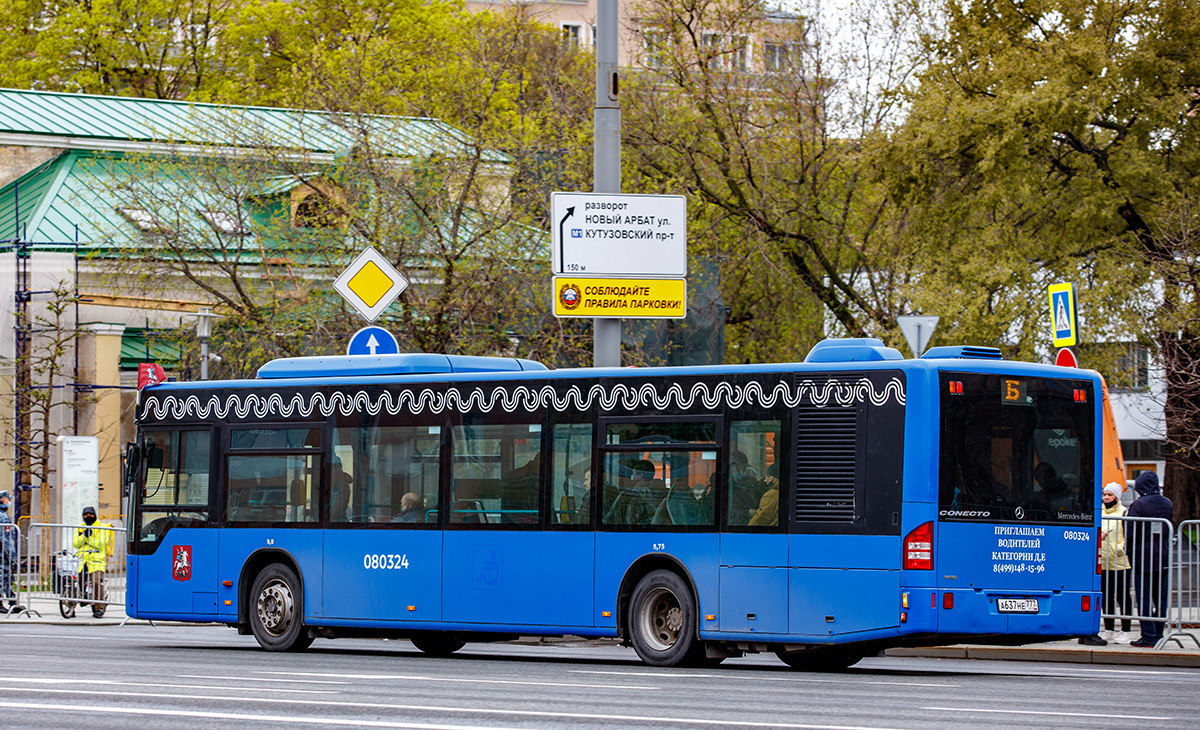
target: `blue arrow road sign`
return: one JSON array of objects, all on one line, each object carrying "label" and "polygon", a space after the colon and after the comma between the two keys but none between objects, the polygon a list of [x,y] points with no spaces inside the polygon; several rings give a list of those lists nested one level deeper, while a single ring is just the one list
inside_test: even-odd
[{"label": "blue arrow road sign", "polygon": [[346,355],[367,355],[398,354],[399,350],[398,343],[395,337],[383,327],[369,326],[359,330],[351,337],[346,350]]}]

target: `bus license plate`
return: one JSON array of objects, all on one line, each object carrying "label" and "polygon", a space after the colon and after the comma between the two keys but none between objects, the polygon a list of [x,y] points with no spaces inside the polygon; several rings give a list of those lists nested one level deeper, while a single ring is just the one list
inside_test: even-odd
[{"label": "bus license plate", "polygon": [[998,611],[1002,613],[1039,613],[1039,608],[1038,599],[1029,598],[1017,599],[1008,599],[1002,598],[997,600],[998,607]]}]

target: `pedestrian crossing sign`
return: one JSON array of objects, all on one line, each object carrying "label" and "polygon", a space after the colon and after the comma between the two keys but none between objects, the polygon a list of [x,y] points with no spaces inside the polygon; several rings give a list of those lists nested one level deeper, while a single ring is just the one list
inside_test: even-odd
[{"label": "pedestrian crossing sign", "polygon": [[1073,283],[1061,283],[1049,286],[1049,294],[1051,318],[1051,328],[1053,339],[1053,346],[1057,348],[1076,346],[1078,329],[1077,325],[1075,292]]}]

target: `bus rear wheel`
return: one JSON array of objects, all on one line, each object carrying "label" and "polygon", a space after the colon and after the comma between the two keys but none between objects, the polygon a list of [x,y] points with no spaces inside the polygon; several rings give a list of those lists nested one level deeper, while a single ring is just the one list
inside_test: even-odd
[{"label": "bus rear wheel", "polygon": [[628,623],[631,642],[642,661],[653,666],[672,666],[702,661],[705,657],[703,643],[697,639],[696,604],[689,586],[678,574],[668,570],[655,570],[640,580],[631,597]]},{"label": "bus rear wheel", "polygon": [[807,671],[824,672],[835,672],[842,671],[859,662],[863,657],[862,655],[837,651],[806,651],[789,653],[780,651],[775,655],[791,668]]},{"label": "bus rear wheel", "polygon": [[268,566],[256,577],[252,587],[249,615],[252,632],[261,647],[269,651],[301,651],[309,647],[313,641],[303,625],[303,597],[298,577],[292,569],[284,565],[276,563]]},{"label": "bus rear wheel", "polygon": [[448,656],[464,647],[466,643],[453,634],[442,632],[426,632],[410,635],[409,640],[419,650],[428,655],[441,657]]}]

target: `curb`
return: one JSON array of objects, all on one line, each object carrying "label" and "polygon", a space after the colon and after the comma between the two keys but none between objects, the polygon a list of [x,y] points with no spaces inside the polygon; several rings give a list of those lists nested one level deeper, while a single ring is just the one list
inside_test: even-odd
[{"label": "curb", "polygon": [[1145,651],[1102,650],[1063,648],[971,646],[949,646],[945,647],[911,648],[897,648],[887,650],[884,655],[890,657],[997,660],[1113,665],[1134,665],[1200,668],[1200,653],[1190,652],[1143,650]]}]

